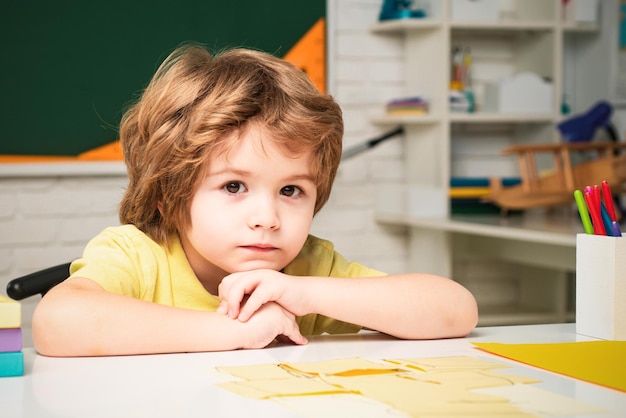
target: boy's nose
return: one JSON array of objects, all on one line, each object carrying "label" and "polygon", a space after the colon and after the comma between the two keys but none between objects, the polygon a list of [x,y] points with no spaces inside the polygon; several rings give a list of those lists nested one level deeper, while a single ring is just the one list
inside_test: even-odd
[{"label": "boy's nose", "polygon": [[276,202],[272,199],[262,198],[257,200],[256,205],[251,210],[248,223],[249,223],[249,227],[256,229],[256,228],[273,230],[280,227],[280,222]]}]

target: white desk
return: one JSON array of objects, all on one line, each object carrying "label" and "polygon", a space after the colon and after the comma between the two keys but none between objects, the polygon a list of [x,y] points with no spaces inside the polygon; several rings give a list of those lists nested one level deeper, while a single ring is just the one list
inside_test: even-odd
[{"label": "white desk", "polygon": [[[574,324],[517,326],[477,328],[468,338],[430,341],[402,341],[375,333],[363,333],[346,336],[323,336],[311,338],[309,344],[304,346],[283,345],[266,349],[211,353],[89,358],[50,358],[39,356],[31,349],[25,349],[26,371],[24,377],[0,378],[0,416],[5,418],[24,417],[237,417],[245,416],[292,417],[294,412],[271,401],[254,401],[215,387],[216,382],[223,381],[214,370],[215,366],[326,360],[336,358],[360,357],[375,360],[386,358],[431,357],[466,355],[504,363],[515,366],[502,372],[537,378],[543,382],[536,386],[612,411],[606,414],[584,416],[609,417],[623,417],[626,410],[626,393],[620,392],[523,365],[477,350],[471,345],[471,341],[522,343],[585,341],[590,339],[574,334]],[[354,416],[348,411],[337,411],[338,416]]]}]

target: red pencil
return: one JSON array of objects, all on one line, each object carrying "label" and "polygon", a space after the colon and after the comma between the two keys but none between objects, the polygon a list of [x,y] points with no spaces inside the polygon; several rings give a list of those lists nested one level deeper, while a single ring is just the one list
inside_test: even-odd
[{"label": "red pencil", "polygon": [[612,221],[617,221],[616,216],[613,200],[609,185],[607,181],[602,181],[602,194],[607,211]]},{"label": "red pencil", "polygon": [[593,196],[593,192],[585,190],[584,196],[586,204],[587,204],[589,213],[590,213],[592,220],[594,232],[595,235],[606,235],[601,216],[595,203],[595,200]]},{"label": "red pencil", "polygon": [[599,213],[602,213],[600,212],[601,198],[600,188],[597,184],[593,186],[593,192],[592,196],[594,199],[594,201]]}]

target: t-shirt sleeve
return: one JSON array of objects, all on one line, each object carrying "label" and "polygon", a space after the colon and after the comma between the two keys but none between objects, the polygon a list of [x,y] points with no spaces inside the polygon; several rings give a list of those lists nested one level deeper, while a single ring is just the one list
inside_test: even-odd
[{"label": "t-shirt sleeve", "polygon": [[377,270],[365,266],[356,262],[349,262],[340,254],[336,251],[333,251],[333,254],[331,268],[329,274],[330,277],[346,277],[350,278],[365,277],[373,277],[386,276],[387,274]]},{"label": "t-shirt sleeve", "polygon": [[301,251],[298,255],[285,269],[285,273],[298,276],[312,276],[353,278],[360,277],[369,277],[386,276],[386,273],[365,266],[356,262],[349,262],[346,258],[336,251],[332,242],[312,236],[310,236],[305,243]]},{"label": "t-shirt sleeve", "polygon": [[[314,237],[310,237],[296,259],[285,269],[285,273],[294,275],[350,278],[365,277],[375,277],[386,276],[386,273],[368,267],[356,262],[350,262],[343,256],[335,250],[331,242]],[[297,318],[301,332],[305,335],[318,335],[323,333],[336,334],[358,332],[362,327],[358,325],[340,321],[319,314],[311,314]]]},{"label": "t-shirt sleeve", "polygon": [[132,297],[141,299],[146,292],[151,292],[150,285],[142,278],[155,276],[156,264],[147,240],[141,238],[141,234],[135,234],[133,229],[121,227],[106,229],[90,241],[85,248],[82,257],[72,263],[70,269],[70,279],[77,277],[93,280],[108,291]]}]

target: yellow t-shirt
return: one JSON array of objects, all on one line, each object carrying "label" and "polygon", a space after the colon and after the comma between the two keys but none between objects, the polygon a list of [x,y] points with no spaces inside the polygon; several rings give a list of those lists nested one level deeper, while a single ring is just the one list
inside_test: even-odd
[{"label": "yellow t-shirt", "polygon": [[[108,291],[147,301],[175,307],[197,310],[215,311],[219,305],[219,298],[206,290],[197,278],[189,264],[178,237],[173,237],[170,247],[158,244],[132,224],[107,228],[89,242],[84,251],[83,257],[73,262],[70,269],[71,277],[80,277],[93,280]],[[286,274],[297,276],[357,277],[381,276],[386,274],[349,261],[335,251],[332,243],[309,235],[299,255],[283,270]],[[302,335],[358,332],[359,326],[339,321],[318,314],[312,314],[297,318]]]}]

